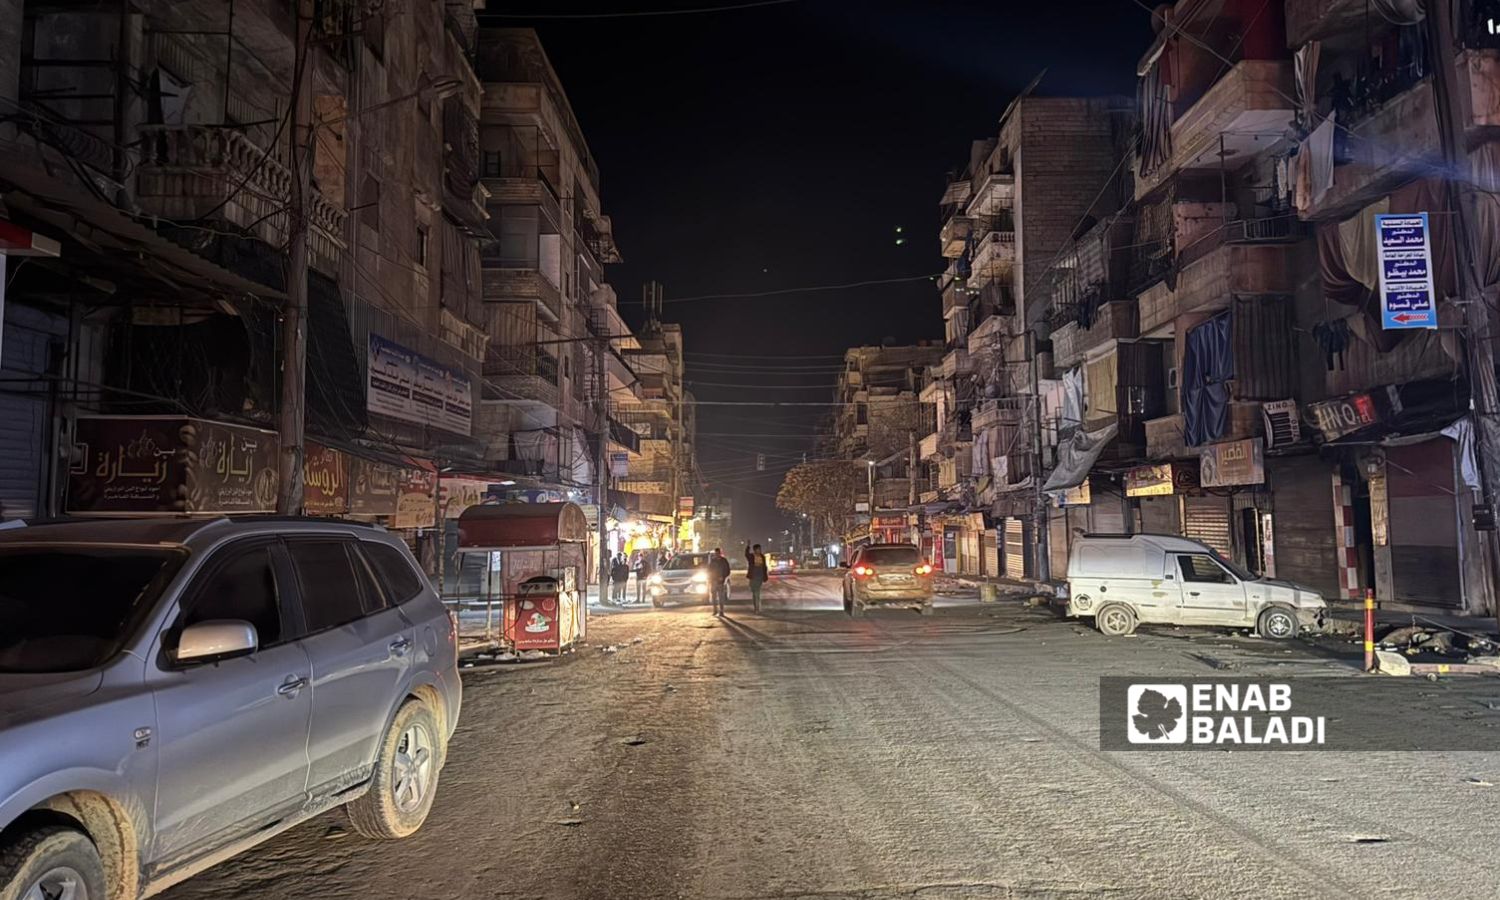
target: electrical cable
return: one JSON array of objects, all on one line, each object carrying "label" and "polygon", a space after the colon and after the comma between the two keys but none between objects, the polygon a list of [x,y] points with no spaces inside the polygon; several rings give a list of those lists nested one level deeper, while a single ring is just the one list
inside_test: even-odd
[{"label": "electrical cable", "polygon": [[790,4],[801,0],[750,0],[752,1],[719,6],[676,9],[630,11],[599,13],[540,13],[532,14],[510,13],[482,13],[484,19],[533,19],[578,20],[653,17],[719,13]]}]

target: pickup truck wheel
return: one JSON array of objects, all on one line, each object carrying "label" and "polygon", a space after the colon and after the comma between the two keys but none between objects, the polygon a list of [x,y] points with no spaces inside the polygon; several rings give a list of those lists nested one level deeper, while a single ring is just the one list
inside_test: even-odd
[{"label": "pickup truck wheel", "polygon": [[1258,620],[1257,631],[1264,638],[1279,640],[1289,639],[1297,636],[1300,630],[1300,624],[1295,613],[1282,607],[1271,607],[1262,612]]},{"label": "pickup truck wheel", "polygon": [[1096,626],[1101,633],[1111,636],[1121,636],[1128,635],[1134,632],[1137,624],[1134,614],[1128,607],[1118,604],[1110,604],[1099,609],[1096,614]]},{"label": "pickup truck wheel", "polygon": [[419,829],[429,813],[435,796],[441,761],[444,755],[443,740],[434,715],[425,703],[411,700],[399,709],[380,745],[368,792],[347,805],[347,814],[354,831],[368,838],[389,840],[408,837]]},{"label": "pickup truck wheel", "polygon": [[105,871],[97,850],[86,834],[68,827],[46,827],[23,832],[0,846],[0,900],[108,900]]}]

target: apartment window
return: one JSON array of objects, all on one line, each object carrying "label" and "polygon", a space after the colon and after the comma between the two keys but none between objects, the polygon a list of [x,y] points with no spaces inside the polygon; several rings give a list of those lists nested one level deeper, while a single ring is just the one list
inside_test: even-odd
[{"label": "apartment window", "polygon": [[413,253],[415,264],[425,267],[427,264],[427,258],[429,238],[429,227],[419,224],[416,229],[416,240]]},{"label": "apartment window", "polygon": [[503,267],[539,269],[539,209],[533,206],[502,206],[490,220],[489,227],[496,240],[486,250],[486,255]]},{"label": "apartment window", "polygon": [[368,173],[364,176],[361,186],[360,205],[359,214],[361,223],[370,229],[378,232],[380,228],[381,181],[373,175]]},{"label": "apartment window", "polygon": [[503,177],[503,155],[497,151],[483,151],[481,162],[483,177],[494,178]]},{"label": "apartment window", "polygon": [[856,425],[864,425],[868,424],[868,404],[864,402],[858,402],[856,405]]}]

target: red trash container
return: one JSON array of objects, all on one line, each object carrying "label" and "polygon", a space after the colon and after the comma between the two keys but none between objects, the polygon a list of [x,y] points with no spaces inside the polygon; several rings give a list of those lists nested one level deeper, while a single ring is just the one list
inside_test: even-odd
[{"label": "red trash container", "polygon": [[559,579],[548,576],[538,576],[519,583],[516,595],[505,600],[504,636],[515,651],[538,650],[561,650],[561,635],[560,620],[562,615]]}]

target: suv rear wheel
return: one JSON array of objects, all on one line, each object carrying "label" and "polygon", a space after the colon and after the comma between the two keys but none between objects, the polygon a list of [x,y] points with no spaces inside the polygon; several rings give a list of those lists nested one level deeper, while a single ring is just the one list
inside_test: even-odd
[{"label": "suv rear wheel", "polygon": [[420,828],[430,811],[435,795],[444,750],[441,733],[431,710],[422,701],[410,701],[399,709],[381,743],[368,793],[347,805],[347,813],[354,831],[371,839],[397,839],[409,836]]},{"label": "suv rear wheel", "polygon": [[108,900],[105,871],[96,848],[86,835],[74,829],[63,827],[48,827],[24,832],[0,846],[0,900]]}]

